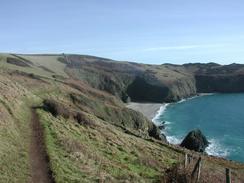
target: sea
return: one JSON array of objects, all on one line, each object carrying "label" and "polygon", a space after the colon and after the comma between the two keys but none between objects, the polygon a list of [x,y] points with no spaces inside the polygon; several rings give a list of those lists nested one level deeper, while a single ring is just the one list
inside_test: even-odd
[{"label": "sea", "polygon": [[176,103],[164,104],[153,119],[153,122],[159,125],[164,123],[166,128],[161,131],[166,135],[168,142],[179,145],[188,132],[194,129],[200,129],[207,138],[210,144],[205,151],[210,155],[227,158],[227,159],[242,162],[244,162],[244,93],[237,94],[207,94],[182,100]]}]

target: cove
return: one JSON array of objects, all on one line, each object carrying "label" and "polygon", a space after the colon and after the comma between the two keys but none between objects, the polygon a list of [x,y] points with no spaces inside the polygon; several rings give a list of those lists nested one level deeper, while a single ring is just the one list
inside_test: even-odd
[{"label": "cove", "polygon": [[175,103],[170,104],[159,114],[155,120],[155,122],[159,124],[165,122],[165,127],[166,127],[163,131],[167,137],[168,141],[175,144],[180,143],[187,133],[193,129],[198,128],[206,135],[207,139],[211,142],[210,146],[206,150],[208,154],[226,158],[234,161],[244,162],[244,93],[239,93],[237,94],[218,94],[206,95],[189,99]]}]

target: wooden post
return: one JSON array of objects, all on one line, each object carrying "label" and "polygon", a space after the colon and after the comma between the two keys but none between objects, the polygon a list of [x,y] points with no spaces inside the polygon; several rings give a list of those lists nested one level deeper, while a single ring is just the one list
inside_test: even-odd
[{"label": "wooden post", "polygon": [[188,154],[186,152],[185,157],[185,162],[184,167],[186,168],[188,164]]},{"label": "wooden post", "polygon": [[231,183],[231,170],[228,168],[226,168],[226,183]]},{"label": "wooden post", "polygon": [[188,154],[188,164],[192,163],[191,162],[191,160],[192,156]]},{"label": "wooden post", "polygon": [[200,160],[198,165],[198,169],[196,182],[198,182],[200,178],[201,168],[202,160],[201,162],[201,157],[198,159]]},{"label": "wooden post", "polygon": [[201,157],[199,157],[198,161],[196,162],[198,163],[196,163],[191,175],[191,179],[193,179],[196,171],[198,170],[198,172],[196,182],[198,182],[200,178],[201,164]]}]

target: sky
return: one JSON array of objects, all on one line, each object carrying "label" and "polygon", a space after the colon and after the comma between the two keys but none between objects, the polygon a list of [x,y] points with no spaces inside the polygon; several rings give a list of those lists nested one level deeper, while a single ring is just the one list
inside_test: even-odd
[{"label": "sky", "polygon": [[155,64],[170,63],[179,64],[193,62],[215,62],[223,64],[238,63],[244,63],[244,0],[34,0],[0,0],[0,52],[29,53],[70,53],[94,55],[124,61],[133,61],[142,63]]}]

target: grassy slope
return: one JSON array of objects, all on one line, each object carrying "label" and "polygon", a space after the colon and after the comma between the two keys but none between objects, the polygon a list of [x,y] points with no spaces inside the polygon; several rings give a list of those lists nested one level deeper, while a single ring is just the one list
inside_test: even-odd
[{"label": "grassy slope", "polygon": [[[0,68],[3,69],[8,69],[22,71],[28,73],[33,73],[40,76],[50,78],[55,74],[56,75],[66,78],[68,77],[66,73],[64,72],[65,64],[62,63],[57,61],[58,56],[52,55],[54,56],[45,56],[39,57],[41,56],[27,55],[16,55],[19,56],[21,58],[27,59],[29,61],[33,63],[33,65],[29,65],[32,67],[22,67],[12,64],[7,63],[6,60],[7,57],[16,58],[14,55],[6,54],[1,54],[0,57]],[[45,68],[48,68],[50,71],[45,70]],[[43,66],[44,68],[44,69],[42,68]]]},{"label": "grassy slope", "polygon": [[64,72],[65,64],[62,64],[64,63],[54,61],[55,59],[56,61],[59,56],[53,55],[54,56],[49,55],[40,57],[41,56],[29,55],[19,55],[22,57],[28,60],[32,60],[30,61],[34,63],[34,64],[38,66],[39,65],[43,66],[49,69],[54,72],[58,75],[65,77],[68,77],[66,73]]},{"label": "grassy slope", "polygon": [[124,133],[107,123],[101,122],[96,118],[96,127],[93,128],[89,127],[80,126],[71,121],[67,121],[63,119],[58,119],[42,111],[38,111],[44,124],[48,144],[47,147],[51,160],[53,169],[57,182],[80,182],[81,179],[84,182],[91,182],[101,180],[111,181],[126,180],[137,182],[140,180],[144,180],[147,182],[158,179],[162,176],[163,168],[169,167],[174,162],[177,160],[178,156],[167,148],[163,148],[158,145],[148,142],[142,139]]},{"label": "grassy slope", "polygon": [[[38,111],[44,129],[46,146],[49,156],[53,173],[57,182],[96,182],[104,180],[108,182],[128,181],[133,182],[154,182],[164,179],[165,170],[182,161],[184,150],[163,144],[151,139],[147,140],[125,133],[124,129],[112,125],[111,122],[116,122],[116,116],[110,119],[103,119],[96,117],[104,110],[104,106],[115,106],[120,109],[123,109],[123,104],[112,96],[93,89],[81,83],[82,89],[77,90],[65,84],[63,84],[51,79],[44,79],[47,83],[19,74],[8,74],[17,69],[26,72],[32,72],[32,68],[24,68],[4,62],[4,69],[11,69],[3,72],[1,64],[0,75],[0,108],[1,112],[0,119],[0,161],[1,165],[0,170],[1,175],[0,182],[25,182],[30,178],[29,155],[30,131],[29,124],[30,112],[29,107],[33,105],[38,105],[44,98],[50,98],[60,101],[75,110],[82,110],[94,124],[91,126],[81,125],[71,118],[65,119],[59,116],[56,118],[49,113],[40,109]],[[220,159],[212,158],[205,156],[204,166],[206,171],[206,178],[216,174],[223,177],[224,167],[232,167],[239,176],[244,175],[243,166]],[[75,93],[86,97],[83,109],[73,104],[69,97],[68,93]],[[94,103],[94,100],[101,101],[98,106],[85,106],[86,103],[90,104]],[[38,71],[34,73],[41,76],[49,73],[45,71]],[[35,65],[41,64],[42,59],[36,59]],[[50,74],[48,78],[52,78]],[[61,74],[61,71],[56,74]]]},{"label": "grassy slope", "polygon": [[30,114],[28,106],[28,100],[34,101],[35,97],[22,86],[14,81],[7,77],[5,72],[1,72],[0,83],[0,94],[1,92],[0,101],[0,108],[1,112],[0,119],[0,161],[1,166],[0,170],[1,174],[0,182],[26,182],[30,174],[29,167],[28,151],[29,147],[30,139],[29,122]]}]

